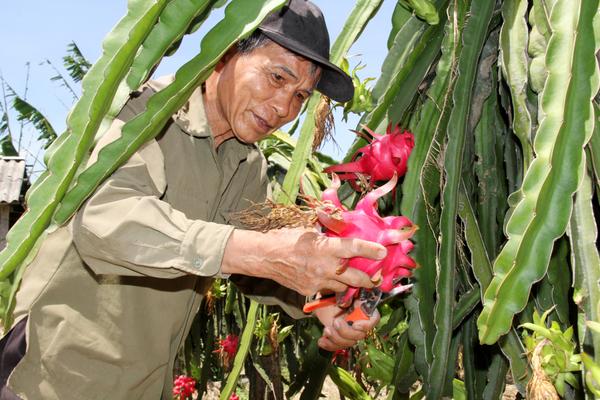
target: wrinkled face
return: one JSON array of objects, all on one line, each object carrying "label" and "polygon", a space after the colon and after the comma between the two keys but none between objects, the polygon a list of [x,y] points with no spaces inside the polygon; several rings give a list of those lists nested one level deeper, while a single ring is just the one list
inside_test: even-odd
[{"label": "wrinkled face", "polygon": [[296,117],[300,111],[302,104],[310,95],[319,78],[319,70],[309,61],[293,53],[273,42],[269,43],[246,54],[236,52],[223,64],[217,87],[217,102],[220,109],[219,113],[229,126],[237,139],[245,143],[257,142]]}]

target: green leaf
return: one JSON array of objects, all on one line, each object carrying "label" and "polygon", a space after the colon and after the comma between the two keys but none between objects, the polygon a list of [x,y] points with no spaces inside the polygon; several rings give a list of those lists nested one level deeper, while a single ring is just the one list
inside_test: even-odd
[{"label": "green leaf", "polygon": [[533,4],[529,12],[529,24],[531,27],[527,48],[530,58],[529,69],[530,85],[532,91],[539,94],[543,89],[544,84],[547,76],[547,70],[545,66],[545,55],[550,34],[549,20],[544,11],[545,2],[541,0],[534,0]]},{"label": "green leaf", "polygon": [[[443,29],[442,25],[428,27],[421,36],[414,32],[413,37],[418,37],[415,47],[409,52],[396,59],[391,58],[394,47],[387,58],[382,69],[383,74],[388,68],[390,75],[389,81],[383,75],[378,81],[373,90],[373,96],[378,100],[375,108],[360,123],[359,129],[366,125],[373,130],[380,133],[384,132],[388,122],[398,122],[412,100],[419,85],[438,54],[443,37],[441,33]],[[358,139],[352,146],[343,162],[349,162],[353,154],[361,147],[365,145],[364,139]]]},{"label": "green leaf", "polygon": [[227,379],[226,383],[221,391],[220,398],[222,400],[228,400],[235,389],[239,375],[244,365],[245,360],[248,354],[253,337],[253,333],[257,318],[259,304],[253,300],[250,300],[250,305],[246,317],[244,329],[241,335],[237,352],[235,356],[232,368]]},{"label": "green leaf", "polygon": [[372,399],[352,376],[349,372],[341,368],[333,365],[329,367],[329,375],[334,383],[336,384],[339,389],[341,394],[346,397],[350,399],[363,400],[370,400]]},{"label": "green leaf", "polygon": [[[593,102],[594,108],[595,121],[594,130],[592,136],[588,145],[589,153],[589,157],[592,165],[593,179],[594,184],[596,189],[597,196],[600,196],[600,108],[597,102]],[[1,134],[1,128],[0,131]]]},{"label": "green leaf", "polygon": [[375,85],[372,92],[375,100],[379,100],[384,94],[389,86],[392,79],[406,62],[425,31],[426,25],[422,21],[408,13],[404,14],[397,9],[406,10],[398,3],[394,15],[399,14],[400,18],[397,22],[399,26],[392,28],[397,30],[390,44],[389,52],[386,55],[381,67],[381,72]]},{"label": "green leaf", "polygon": [[12,98],[12,107],[17,113],[17,120],[32,124],[36,130],[40,133],[38,140],[43,141],[43,148],[48,148],[57,137],[56,132],[47,118],[36,108],[24,99],[19,96],[9,87],[8,88],[9,93],[7,97]]},{"label": "green leaf", "polygon": [[532,284],[541,279],[546,271],[554,241],[565,232],[572,208],[572,196],[581,180],[584,166],[583,148],[589,139],[593,129],[593,115],[591,99],[598,91],[598,78],[595,54],[599,43],[595,42],[592,21],[598,7],[598,1],[574,2],[558,0],[552,10],[551,23],[553,33],[548,45],[546,63],[549,71],[540,103],[542,119],[533,144],[536,156],[525,176],[522,188],[523,195],[507,223],[506,230],[509,238],[494,264],[494,277],[484,296],[484,308],[478,321],[480,339],[482,343],[491,344],[510,329],[513,317],[526,306]]},{"label": "green leaf", "polygon": [[199,17],[203,21],[210,11],[210,7],[214,4],[214,0],[171,0],[166,6],[158,21],[152,28],[132,63],[126,78],[121,82],[109,109],[104,118],[96,136],[96,141],[104,134],[129,97],[130,92],[138,90],[158,64],[163,56],[171,49],[174,44],[180,42],[185,34]]},{"label": "green leaf", "polygon": [[83,55],[81,51],[73,40],[67,47],[67,55],[63,57],[63,64],[67,70],[71,78],[76,82],[82,81],[92,65]]},{"label": "green leaf", "polygon": [[448,124],[446,156],[444,161],[445,181],[442,197],[442,209],[440,225],[441,243],[439,253],[437,292],[437,301],[434,311],[434,320],[437,329],[433,344],[434,358],[429,375],[430,388],[428,398],[437,399],[442,396],[446,375],[450,366],[449,361],[454,301],[454,276],[456,268],[456,226],[459,188],[461,180],[463,155],[471,98],[479,57],[483,46],[494,9],[494,2],[471,2],[470,14],[462,36],[463,46],[458,66],[458,75],[453,97],[454,104]]},{"label": "green leaf", "polygon": [[[463,222],[466,241],[471,254],[471,260],[472,272],[479,283],[481,287],[481,299],[492,278],[492,265],[487,253],[475,214],[472,206],[463,188],[460,193],[459,214]],[[530,374],[529,365],[525,354],[524,347],[517,334],[513,328],[508,334],[506,340],[502,340],[499,344],[503,353],[509,360],[514,381],[519,388],[520,391],[524,393]],[[460,310],[457,306],[457,312]]]},{"label": "green leaf", "polygon": [[491,80],[490,87],[492,92],[484,102],[482,111],[474,133],[475,175],[477,179],[477,192],[474,198],[475,207],[482,238],[488,254],[491,259],[495,258],[504,239],[502,232],[501,220],[506,210],[506,202],[507,192],[505,171],[501,155],[503,150],[504,137],[508,135],[507,128],[500,113],[497,92],[498,88],[496,67],[491,69],[489,76],[482,75],[481,71],[478,80]]},{"label": "green leaf", "polygon": [[399,340],[399,344],[397,347],[392,384],[394,392],[400,394],[404,393],[405,394],[409,393],[412,386],[419,377],[415,370],[414,361],[414,353],[408,340],[408,335],[402,335]]},{"label": "green leaf", "polygon": [[[423,42],[425,24],[414,17],[404,21],[394,39],[393,44],[385,59],[381,68],[381,74],[373,89],[372,94],[377,103],[374,110],[362,117],[357,129],[362,129],[362,125],[367,125],[375,131],[384,131],[386,126],[385,115],[391,107],[392,102],[396,99],[401,84],[408,81],[408,76],[415,70],[414,74],[419,74],[424,67],[414,68],[419,61],[426,64],[426,57],[421,58],[421,54],[426,50],[427,44]],[[344,162],[349,162],[358,149],[365,145],[366,141],[361,138],[357,138],[344,158]],[[430,27],[427,41],[438,38],[433,35]],[[436,49],[429,48],[426,53],[429,53]],[[441,4],[446,4],[447,0],[440,0]],[[407,95],[408,100],[413,98]]]},{"label": "green leaf", "polygon": [[[497,353],[492,356],[492,360],[487,375],[487,382],[483,394],[483,399],[497,399],[502,398],[502,394],[505,392],[506,386],[506,378],[509,364],[502,353]],[[521,386],[517,382],[517,386],[520,390]]]},{"label": "green leaf", "polygon": [[394,43],[396,37],[398,33],[407,22],[410,19],[416,20],[416,18],[412,17],[412,13],[405,7],[399,2],[397,2],[392,15],[391,19],[392,27],[389,34],[388,38],[387,45],[388,50],[390,50]]},{"label": "green leaf", "polygon": [[596,397],[600,397],[600,366],[594,362],[593,358],[586,354],[582,352],[581,358],[586,370],[585,377],[586,386]]},{"label": "green leaf", "polygon": [[314,339],[310,344],[314,343],[314,349],[317,351],[312,353],[312,357],[305,359],[305,363],[309,363],[303,367],[308,369],[308,380],[307,380],[299,400],[315,400],[319,399],[328,370],[328,367],[331,363],[331,353],[325,351],[326,356],[323,356],[318,349],[316,341]]},{"label": "green leaf", "polygon": [[433,25],[437,25],[439,22],[439,18],[438,13],[436,8],[432,2],[428,0],[403,0],[414,12],[417,16],[425,20],[428,24]]},{"label": "green leaf", "polygon": [[455,307],[452,326],[453,326],[453,330],[459,327],[463,321],[475,308],[480,302],[480,289],[478,285],[475,285],[475,287],[467,292],[461,295],[461,296]]},{"label": "green leaf", "polygon": [[[413,131],[417,139],[408,161],[408,168],[402,185],[401,214],[407,216],[421,228],[414,235],[415,247],[413,256],[417,264],[430,267],[419,268],[414,271],[415,285],[405,304],[410,311],[410,321],[409,336],[412,343],[416,346],[415,355],[415,365],[420,375],[426,378],[433,358],[432,346],[435,329],[433,322],[433,313],[435,290],[436,270],[432,266],[436,263],[437,240],[438,233],[431,209],[439,193],[440,172],[437,160],[439,156],[441,142],[446,129],[451,105],[452,92],[454,85],[453,72],[456,68],[456,58],[460,40],[453,21],[446,25],[445,34],[441,47],[442,54],[436,68],[436,76],[427,94],[427,100],[420,109],[418,122]],[[463,15],[460,9],[456,13]]]},{"label": "green leaf", "polygon": [[586,324],[594,333],[599,334],[600,334],[600,322],[592,321],[586,321]]},{"label": "green leaf", "polygon": [[278,332],[277,341],[279,343],[283,342],[293,331],[292,331],[294,327],[293,325],[290,325],[283,328]]},{"label": "green leaf", "polygon": [[155,137],[173,114],[183,106],[191,94],[210,74],[214,66],[232,44],[251,33],[271,10],[282,5],[284,0],[268,0],[250,3],[239,0],[231,2],[225,11],[225,16],[202,40],[200,53],[180,68],[175,75],[175,80],[167,87],[151,96],[146,106],[146,110],[123,125],[121,137],[104,147],[99,153],[97,161],[85,169],[79,176],[76,183],[65,196],[54,216],[55,223],[62,224],[68,220],[101,183],[147,141]]},{"label": "green leaf", "polygon": [[463,388],[468,399],[476,399],[480,397],[485,383],[485,374],[482,374],[481,368],[476,365],[477,356],[476,339],[476,323],[474,317],[470,317],[460,326],[462,343],[462,365],[464,372],[464,384]]},{"label": "green leaf", "polygon": [[19,156],[19,155],[12,142],[12,139],[10,135],[7,135],[0,139],[0,156],[9,157],[15,157]]},{"label": "green leaf", "polygon": [[536,307],[539,309],[548,309],[552,308],[555,319],[559,320],[565,328],[569,323],[569,309],[571,306],[571,276],[565,277],[565,269],[568,269],[569,263],[568,259],[570,255],[568,241],[565,236],[556,242],[546,275],[540,283],[535,295]]},{"label": "green leaf", "polygon": [[23,261],[49,223],[53,213],[70,184],[81,162],[91,145],[95,133],[120,82],[124,77],[138,48],[160,14],[167,1],[163,0],[152,2],[140,0],[130,0],[128,13],[115,27],[103,42],[103,54],[86,75],[82,83],[83,89],[82,97],[76,104],[67,121],[68,132],[62,135],[64,139],[55,141],[48,151],[52,158],[45,158],[48,165],[48,171],[38,179],[28,192],[28,209],[12,228],[7,237],[7,245],[0,255],[0,279],[4,279],[14,271]]},{"label": "green leaf", "polygon": [[372,344],[367,344],[363,370],[366,375],[378,381],[383,385],[387,386],[391,383],[393,375],[394,363],[394,359],[389,355],[379,350]]},{"label": "green leaf", "polygon": [[532,119],[527,104],[528,72],[528,57],[526,48],[528,41],[528,29],[526,17],[529,2],[517,0],[505,0],[502,7],[502,14],[504,21],[501,31],[500,40],[501,69],[510,89],[512,104],[512,123],[513,131],[521,143],[525,168],[531,163],[532,155],[531,141]]},{"label": "green leaf", "polygon": [[[600,323],[600,312],[599,308],[600,302],[600,257],[597,245],[598,232],[597,227],[597,218],[594,213],[592,201],[592,190],[591,179],[587,170],[576,194],[573,210],[569,224],[568,231],[571,247],[571,263],[574,273],[574,288],[577,294],[576,304],[584,310],[586,323]],[[592,335],[592,344],[595,351],[595,361],[600,363],[600,335]]]},{"label": "green leaf", "polygon": [[[8,112],[4,107],[0,101],[0,112],[2,113],[2,117],[0,119],[0,135],[8,134],[9,135],[11,134],[10,129],[9,119]],[[4,88],[5,82],[2,80],[0,75],[0,82],[3,86],[3,90]],[[4,96],[4,101],[6,101],[6,96]]]}]

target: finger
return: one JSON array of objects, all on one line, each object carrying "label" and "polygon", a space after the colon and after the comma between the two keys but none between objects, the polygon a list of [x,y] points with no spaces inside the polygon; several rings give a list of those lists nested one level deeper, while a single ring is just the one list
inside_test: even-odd
[{"label": "finger", "polygon": [[318,292],[319,291],[329,291],[339,293],[346,291],[348,289],[348,285],[345,284],[337,280],[327,280],[323,283],[323,287],[319,288]]},{"label": "finger", "polygon": [[325,337],[321,337],[318,341],[318,346],[325,350],[329,351],[334,352],[341,349],[341,347],[335,345],[332,341]]},{"label": "finger", "polygon": [[368,330],[356,329],[345,321],[343,318],[337,318],[333,323],[333,327],[336,329],[340,336],[346,339],[356,342],[365,338]]},{"label": "finger", "polygon": [[348,268],[348,264],[349,260],[345,258],[341,258],[340,260],[339,258],[339,263],[336,268],[336,274],[338,274],[338,275],[342,273]]},{"label": "finger", "polygon": [[387,249],[382,245],[378,243],[355,238],[340,238],[342,248],[340,257],[348,258],[357,257],[363,257],[376,260],[382,260],[387,254]]},{"label": "finger", "polygon": [[347,268],[344,272],[336,276],[337,281],[338,281],[345,285],[355,287],[360,287],[371,288],[375,286],[370,277],[367,273],[358,269],[354,268]]},{"label": "finger", "polygon": [[325,327],[323,331],[323,336],[327,337],[333,343],[338,346],[345,347],[349,347],[353,346],[357,341],[352,339],[346,338],[341,336],[337,329],[332,326],[329,327]]}]

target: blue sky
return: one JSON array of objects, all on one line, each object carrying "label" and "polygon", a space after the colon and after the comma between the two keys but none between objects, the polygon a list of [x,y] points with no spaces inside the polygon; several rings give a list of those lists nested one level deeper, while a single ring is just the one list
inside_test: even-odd
[{"label": "blue sky", "polygon": [[[126,0],[57,0],[53,1],[31,0],[5,1],[2,7],[3,22],[0,26],[0,71],[7,82],[22,96],[25,88],[26,72],[26,63],[30,62],[29,89],[27,95],[28,100],[46,115],[58,132],[64,131],[66,117],[73,100],[69,92],[58,83],[49,81],[55,73],[48,64],[39,65],[47,59],[62,71],[62,59],[68,43],[75,41],[88,60],[93,61],[99,57],[103,38],[126,12]],[[369,24],[359,40],[350,51],[352,66],[360,60],[367,67],[358,73],[361,78],[378,76],[381,64],[387,52],[386,43],[391,24],[391,15],[396,2],[392,0],[385,0],[377,15]],[[201,36],[222,16],[222,10],[217,10],[205,23],[199,31],[185,39],[180,49],[174,56],[165,58],[156,72],[155,77],[173,72],[197,52]],[[347,17],[355,4],[354,0],[313,0],[323,10],[329,29],[332,43],[340,32]],[[339,160],[344,154],[355,136],[347,129],[355,129],[358,118],[350,118],[347,124],[342,122],[340,113],[336,113],[336,138],[339,148],[331,144],[325,146],[323,151]],[[31,127],[24,127],[21,147],[31,151],[28,161],[32,163],[36,155],[39,159],[42,153],[36,142],[36,136]],[[11,126],[14,135],[19,133],[19,126],[13,118]],[[38,163],[34,169],[38,170],[42,167]]]}]

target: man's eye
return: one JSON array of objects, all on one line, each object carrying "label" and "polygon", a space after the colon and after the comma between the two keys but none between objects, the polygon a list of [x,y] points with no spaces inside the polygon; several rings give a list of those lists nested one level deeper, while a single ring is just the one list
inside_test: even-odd
[{"label": "man's eye", "polygon": [[284,80],[283,76],[280,75],[276,73],[272,73],[271,75],[274,81],[278,82],[282,82]]},{"label": "man's eye", "polygon": [[298,92],[296,95],[296,96],[302,103],[306,98],[303,93]]}]

